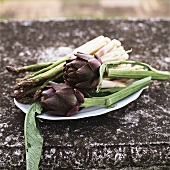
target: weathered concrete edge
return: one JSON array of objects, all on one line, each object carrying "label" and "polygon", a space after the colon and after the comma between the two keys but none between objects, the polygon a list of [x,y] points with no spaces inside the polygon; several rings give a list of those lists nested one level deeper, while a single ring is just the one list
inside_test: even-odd
[{"label": "weathered concrete edge", "polygon": [[113,21],[111,20],[120,21],[141,21],[141,22],[145,21],[156,22],[165,21],[170,22],[170,18],[151,18],[147,19],[131,18],[126,18],[128,19],[120,18],[108,18],[104,19],[96,18],[84,18],[80,19],[74,18],[67,18],[62,17],[58,18],[50,18],[34,19],[7,19],[9,20],[5,19],[0,21],[0,23],[16,22],[26,22],[24,21],[33,22],[58,22],[73,21],[80,21],[84,20],[91,21]]},{"label": "weathered concrete edge", "polygon": [[[170,166],[169,157],[169,151],[170,145],[166,144],[162,145],[149,145],[119,146],[99,146],[89,147],[91,146],[83,147],[54,147],[56,146],[45,147],[43,151],[41,166],[43,168],[71,168],[81,169],[98,168],[111,168],[116,167],[114,168],[133,167],[142,167],[159,166],[163,166],[167,167]],[[23,154],[22,153],[22,158],[16,155],[10,148],[6,148],[6,149],[10,156],[9,160],[10,168],[15,168],[19,166],[17,160],[23,160],[19,163],[24,162],[24,149],[18,148],[22,150]],[[6,168],[5,164],[0,167],[2,168]],[[52,156],[54,158],[51,160]],[[48,157],[45,156],[48,155]]]}]

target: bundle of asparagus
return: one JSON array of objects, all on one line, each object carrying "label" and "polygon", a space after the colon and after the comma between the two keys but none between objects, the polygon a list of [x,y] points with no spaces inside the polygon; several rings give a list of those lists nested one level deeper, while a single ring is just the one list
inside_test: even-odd
[{"label": "bundle of asparagus", "polygon": [[22,72],[27,72],[29,71],[34,72],[25,76],[26,77],[16,79],[16,83],[14,87],[14,92],[10,95],[15,98],[22,103],[31,103],[29,102],[33,101],[32,98],[35,100],[39,98],[43,89],[48,85],[49,81],[55,81],[59,79],[63,75],[62,71],[66,60],[74,56],[74,52],[75,53],[79,51],[89,54],[93,54],[97,51],[102,47],[106,45],[110,40],[109,38],[105,38],[104,36],[100,36],[88,42],[74,50],[73,53],[69,54],[61,59],[54,62],[43,63],[32,65],[27,66],[19,68],[16,68],[11,66],[7,66],[6,69],[10,72],[17,74],[21,73]]},{"label": "bundle of asparagus", "polygon": [[[59,60],[53,62],[41,63],[33,65],[25,66],[20,68],[16,68],[11,66],[7,66],[6,69],[10,72],[17,74],[24,72],[34,72],[30,74],[29,74],[22,78],[18,78],[16,79],[16,83],[14,87],[14,91],[15,92],[10,95],[15,98],[22,103],[29,103],[33,101],[32,98],[35,100],[39,98],[43,90],[49,83],[49,81],[57,81],[63,74],[62,70],[65,63],[69,58],[73,57],[76,52],[80,52],[88,54],[95,54],[95,53],[99,56],[104,56],[102,55],[106,54],[109,49],[113,48],[117,49],[114,51],[117,52],[121,51],[120,47],[120,42],[116,40],[111,41],[108,37],[100,36],[88,42],[74,50],[73,52],[64,57]],[[102,50],[100,49],[103,47],[107,47]]]},{"label": "bundle of asparagus", "polygon": [[[14,87],[14,92],[11,96],[15,98],[22,103],[30,103],[41,98],[41,103],[44,108],[55,108],[53,112],[50,110],[50,114],[58,114],[57,108],[60,108],[61,103],[64,103],[67,97],[71,100],[74,98],[73,102],[66,101],[67,105],[62,108],[68,107],[69,102],[71,103],[69,109],[65,112],[60,110],[60,114],[71,115],[78,111],[79,106],[86,107],[104,104],[106,107],[110,107],[114,103],[142,88],[149,85],[151,79],[166,80],[170,75],[170,73],[166,71],[158,71],[147,64],[135,61],[127,61],[129,57],[128,53],[132,50],[125,51],[120,41],[102,36],[100,36],[92,40],[77,48],[71,53],[59,60],[53,62],[43,63],[17,68],[10,66],[6,67],[8,71],[18,74],[22,72],[26,72],[31,71],[32,73],[25,76],[25,77],[16,79],[16,83]],[[62,84],[54,84],[57,82],[62,82],[69,86],[61,89],[59,86],[66,86]],[[79,101],[79,96],[83,96],[83,100]],[[143,78],[145,79],[135,82],[135,79],[140,79]],[[58,107],[57,104],[58,99],[64,102],[58,102]],[[72,109],[74,110],[68,113],[66,113]],[[69,91],[71,98],[68,97]],[[44,89],[48,90],[42,93]],[[73,91],[69,88],[75,89]],[[65,88],[68,90],[63,91]],[[120,93],[122,97],[119,97]]]}]

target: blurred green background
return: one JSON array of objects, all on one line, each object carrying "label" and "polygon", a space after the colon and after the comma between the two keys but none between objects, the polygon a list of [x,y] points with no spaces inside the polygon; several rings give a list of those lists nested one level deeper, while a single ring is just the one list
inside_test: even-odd
[{"label": "blurred green background", "polygon": [[51,18],[63,18],[61,17],[70,18],[97,18],[101,19],[108,18],[114,18],[118,17],[125,18],[133,17],[142,18],[153,18],[157,17],[162,18],[169,18],[170,14],[170,0],[0,0],[0,20],[7,19],[28,19]]}]

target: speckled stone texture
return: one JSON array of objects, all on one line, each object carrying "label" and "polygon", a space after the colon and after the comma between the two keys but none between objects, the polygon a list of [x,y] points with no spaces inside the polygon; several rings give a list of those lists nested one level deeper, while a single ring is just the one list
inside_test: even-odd
[{"label": "speckled stone texture", "polygon": [[[167,170],[170,166],[170,80],[166,81],[153,81],[148,89],[147,88],[136,101],[121,109],[101,116],[69,121],[42,121],[41,126],[45,142],[44,143],[42,158],[40,165],[40,169],[44,170],[67,169],[85,169],[89,170],[108,169],[108,170],[117,169],[140,170],[144,169]],[[60,46],[74,48],[97,36],[102,35],[117,39],[121,41],[126,50],[132,48],[133,50],[130,56],[130,60],[138,60],[147,63],[160,70],[170,70],[169,43],[168,35],[170,35],[169,20],[149,19],[151,20],[134,20],[50,20],[28,21],[1,21],[0,26],[0,55],[1,59],[0,64],[0,163],[0,169],[20,170],[25,169],[24,140],[24,114],[14,104],[13,100],[10,95],[16,76],[10,74],[5,70],[5,66],[9,65],[20,66],[36,63],[39,59],[53,56]]]}]

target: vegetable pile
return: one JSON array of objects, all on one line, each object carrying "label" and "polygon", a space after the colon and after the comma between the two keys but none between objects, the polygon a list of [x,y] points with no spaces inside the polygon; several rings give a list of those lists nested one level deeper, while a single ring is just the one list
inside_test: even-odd
[{"label": "vegetable pile", "polygon": [[162,80],[166,80],[170,75],[170,73],[166,71],[158,71],[147,64],[136,61],[128,61],[129,56],[128,54],[132,50],[125,51],[120,41],[102,36],[100,36],[92,40],[77,48],[70,54],[56,61],[45,63],[41,63],[33,65],[17,68],[10,66],[6,67],[8,71],[18,74],[22,72],[32,72],[31,74],[27,74],[25,77],[16,79],[16,83],[14,87],[14,92],[11,96],[21,103],[32,103],[38,100],[47,114],[56,115],[69,116],[78,112],[80,107],[88,107],[92,106],[103,105],[106,107],[112,107],[114,103],[143,88],[149,85],[151,79]]},{"label": "vegetable pile", "polygon": [[115,106],[115,103],[143,88],[149,86],[151,79],[156,80],[167,80],[170,76],[170,72],[166,71],[160,71],[153,68],[148,64],[137,61],[128,61],[130,50],[126,52],[121,45],[120,41],[102,36],[100,36],[92,40],[77,48],[71,53],[59,60],[46,63],[42,63],[16,68],[11,66],[7,66],[6,69],[10,72],[17,74],[24,72],[31,72],[30,74],[26,74],[24,78],[17,78],[14,87],[14,92],[10,95],[13,97],[20,103],[28,103],[32,104],[25,118],[24,131],[26,155],[26,164],[27,170],[37,170],[39,165],[43,146],[43,138],[38,125],[39,119],[36,118],[36,114],[41,114],[43,111],[50,115],[63,116],[71,116],[78,113],[79,108],[103,105],[107,108]]}]

